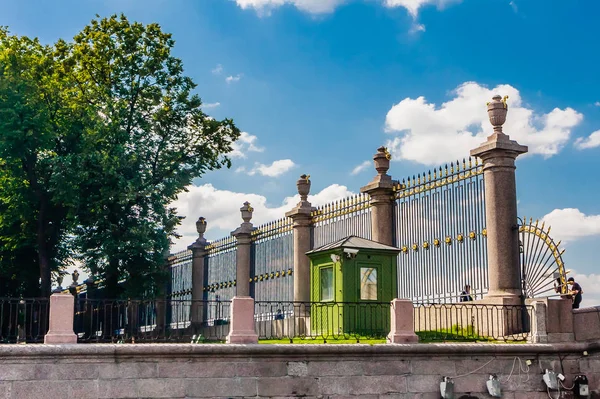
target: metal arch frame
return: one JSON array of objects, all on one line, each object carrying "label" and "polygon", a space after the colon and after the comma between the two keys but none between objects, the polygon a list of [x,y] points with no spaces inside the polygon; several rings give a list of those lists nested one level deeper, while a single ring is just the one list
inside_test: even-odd
[{"label": "metal arch frame", "polygon": [[[527,224],[527,218],[521,219],[519,216],[518,221],[518,230],[520,235],[528,233],[537,236],[547,247],[551,252],[558,270],[559,276],[559,287],[555,287],[557,294],[562,295],[568,294],[567,283],[567,274],[565,270],[564,263],[562,256],[566,250],[559,248],[561,241],[557,243],[550,237],[551,226],[545,229],[545,222],[542,222],[541,226],[539,226],[539,220],[536,220],[534,225],[531,218]],[[523,296],[527,298],[525,264],[525,251],[523,247],[524,243],[520,240],[520,247],[522,250],[521,261],[523,285]]]}]

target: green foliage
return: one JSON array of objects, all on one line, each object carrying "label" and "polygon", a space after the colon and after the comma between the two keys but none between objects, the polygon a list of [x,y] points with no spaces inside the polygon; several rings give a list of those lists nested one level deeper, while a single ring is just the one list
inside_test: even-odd
[{"label": "green foliage", "polygon": [[[196,84],[183,73],[183,62],[170,54],[175,41],[156,24],[130,23],[125,16],[114,16],[95,19],[70,42],[61,40],[51,47],[41,45],[35,40],[10,36],[6,30],[0,32],[0,184],[0,274],[9,275],[9,268],[4,256],[14,259],[18,249],[35,249],[42,272],[42,286],[49,288],[49,270],[58,270],[75,253],[93,274],[102,278],[109,297],[154,295],[165,279],[164,256],[182,218],[168,205],[196,178],[208,171],[231,165],[226,155],[240,134],[232,120],[217,121],[202,112],[200,98],[193,93]],[[117,283],[124,280],[123,293]],[[27,270],[33,269],[33,262],[28,262]]]}]

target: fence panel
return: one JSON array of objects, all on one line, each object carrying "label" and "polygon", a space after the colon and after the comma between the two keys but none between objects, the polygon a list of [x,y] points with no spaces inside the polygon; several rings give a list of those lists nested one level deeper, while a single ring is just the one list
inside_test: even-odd
[{"label": "fence panel", "polygon": [[44,337],[48,330],[49,306],[49,300],[46,298],[0,298],[0,343],[43,343]]},{"label": "fence panel", "polygon": [[412,299],[415,303],[449,303],[459,301],[461,292],[466,284],[470,285],[473,299],[481,298],[488,290],[487,255],[485,221],[485,203],[483,169],[476,159],[465,161],[440,168],[406,180],[397,186],[395,208],[396,245],[401,249],[398,259],[398,277],[399,297]]},{"label": "fence panel", "polygon": [[353,235],[371,240],[371,212],[369,195],[363,194],[359,194],[336,202],[319,207],[313,213],[313,221],[314,225],[313,238],[313,248],[318,248]]},{"label": "fence panel", "polygon": [[251,275],[255,301],[293,301],[293,263],[294,255],[292,226],[293,222],[289,217],[257,227],[253,234],[252,258],[254,267]]}]

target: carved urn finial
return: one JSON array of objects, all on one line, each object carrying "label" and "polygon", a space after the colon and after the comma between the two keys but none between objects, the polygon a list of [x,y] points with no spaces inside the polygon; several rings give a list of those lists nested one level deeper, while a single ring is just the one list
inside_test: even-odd
[{"label": "carved urn finial", "polygon": [[507,100],[509,96],[505,96],[503,99],[500,95],[495,95],[492,99],[492,101],[487,103],[487,107],[489,119],[493,127],[494,132],[500,134],[504,134],[502,130],[502,125],[505,123],[508,110]]},{"label": "carved urn finial", "polygon": [[296,183],[297,189],[302,201],[307,201],[307,197],[310,192],[311,183],[310,179],[310,175],[304,174],[299,177]]},{"label": "carved urn finial", "polygon": [[199,235],[199,238],[203,238],[207,227],[207,223],[205,218],[200,216],[196,223],[196,228]]},{"label": "carved urn finial", "polygon": [[252,214],[254,209],[251,207],[250,203],[246,201],[240,209],[242,217],[244,223],[249,223],[252,218]]},{"label": "carved urn finial", "polygon": [[77,286],[78,284],[79,273],[78,270],[73,270],[75,271],[71,274],[72,278],[72,286]]},{"label": "carved urn finial", "polygon": [[377,153],[373,157],[375,165],[376,171],[377,169],[378,174],[382,175],[386,174],[389,169],[391,157],[391,155],[386,147],[382,146],[377,149]]}]

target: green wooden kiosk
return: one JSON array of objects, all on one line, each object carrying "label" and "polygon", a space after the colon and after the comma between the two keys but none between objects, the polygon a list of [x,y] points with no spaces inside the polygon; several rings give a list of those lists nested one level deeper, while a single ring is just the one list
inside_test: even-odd
[{"label": "green wooden kiosk", "polygon": [[351,236],[310,251],[306,253],[311,261],[311,334],[336,335],[385,335],[389,332],[390,314],[389,304],[397,295],[397,257],[400,249],[356,236]]}]

